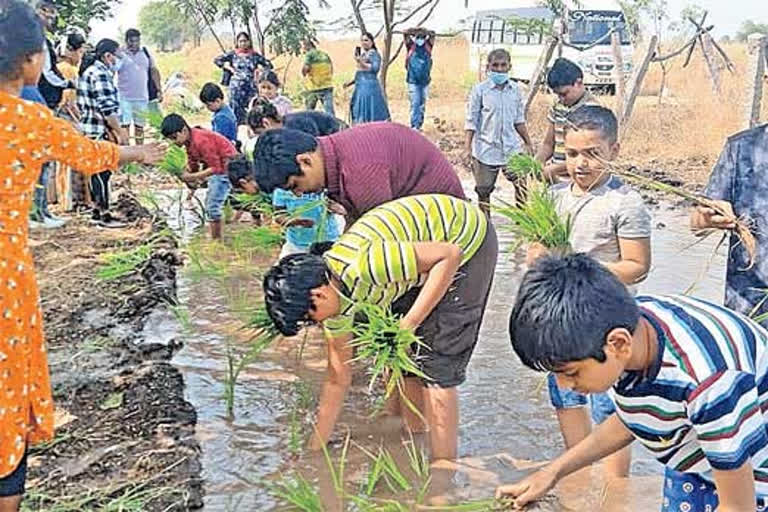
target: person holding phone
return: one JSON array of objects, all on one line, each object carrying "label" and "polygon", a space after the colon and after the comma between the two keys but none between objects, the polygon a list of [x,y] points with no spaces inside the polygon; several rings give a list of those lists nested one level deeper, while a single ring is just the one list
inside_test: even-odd
[{"label": "person holding phone", "polygon": [[381,66],[381,58],[376,47],[374,38],[372,34],[365,32],[361,38],[361,46],[355,47],[355,59],[357,63],[357,71],[354,80],[345,86],[355,86],[350,105],[350,111],[352,124],[356,124],[377,121],[389,121],[391,117],[377,74]]}]

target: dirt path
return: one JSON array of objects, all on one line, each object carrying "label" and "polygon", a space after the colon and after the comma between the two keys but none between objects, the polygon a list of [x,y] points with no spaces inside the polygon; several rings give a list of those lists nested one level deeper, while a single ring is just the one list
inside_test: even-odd
[{"label": "dirt path", "polygon": [[[152,343],[145,332],[147,321],[153,311],[167,308],[176,301],[177,244],[163,220],[152,217],[133,197],[122,195],[113,210],[131,223],[122,229],[101,229],[89,223],[87,217],[75,218],[64,229],[34,232],[31,237],[40,286],[58,426],[55,440],[30,450],[26,510],[186,510],[201,506],[202,498],[198,442],[194,438],[196,411],[184,398],[184,382],[179,372],[168,363],[179,345]],[[97,277],[105,254],[136,249],[145,250],[133,272],[130,263],[122,268],[127,274],[109,280]],[[119,272],[121,264],[110,267]]]}]

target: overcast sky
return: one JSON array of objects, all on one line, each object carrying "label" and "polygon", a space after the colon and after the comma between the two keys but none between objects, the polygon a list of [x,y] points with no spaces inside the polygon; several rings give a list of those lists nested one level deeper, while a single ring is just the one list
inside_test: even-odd
[{"label": "overcast sky", "polygon": [[[677,18],[682,10],[691,3],[695,3],[710,11],[709,22],[716,25],[716,37],[735,34],[744,20],[749,19],[768,24],[768,0],[698,0],[694,2],[687,0],[668,0],[669,10],[673,18]],[[120,32],[137,24],[138,12],[142,6],[151,0],[123,0],[122,4],[114,10],[114,17],[106,22],[97,22],[92,25],[94,39],[105,37],[116,37]],[[439,29],[455,28],[458,20],[465,17],[472,12],[463,9],[464,0],[441,0],[441,4],[434,13],[431,25]],[[313,17],[330,20],[350,14],[349,0],[328,0],[332,7],[328,10],[315,7],[312,0],[307,0],[312,9]],[[470,5],[485,8],[495,8],[516,3],[516,0],[472,0]]]}]

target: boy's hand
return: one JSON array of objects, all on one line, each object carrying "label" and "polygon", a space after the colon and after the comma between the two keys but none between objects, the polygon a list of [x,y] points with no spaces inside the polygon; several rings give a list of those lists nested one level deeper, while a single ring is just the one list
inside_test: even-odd
[{"label": "boy's hand", "polygon": [[558,480],[556,471],[548,466],[540,470],[515,484],[505,485],[498,487],[495,495],[496,499],[512,498],[515,507],[520,508],[542,497],[554,487]]},{"label": "boy's hand", "polygon": [[285,227],[293,227],[312,228],[315,224],[314,220],[306,218],[298,218],[289,220],[285,223]]},{"label": "boy's hand", "polygon": [[528,247],[525,262],[527,266],[531,266],[539,259],[547,255],[551,252],[542,244],[537,242],[532,242]]},{"label": "boy's hand", "polygon": [[737,217],[734,212],[732,204],[727,201],[714,201],[718,208],[728,215],[723,215],[714,209],[709,207],[701,206],[697,206],[692,217],[691,222],[693,227],[699,229],[715,228],[720,229],[732,229],[736,227],[736,221]]}]

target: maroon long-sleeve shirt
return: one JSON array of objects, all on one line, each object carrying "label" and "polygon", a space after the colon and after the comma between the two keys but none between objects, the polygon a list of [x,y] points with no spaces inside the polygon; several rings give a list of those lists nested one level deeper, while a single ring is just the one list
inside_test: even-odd
[{"label": "maroon long-sleeve shirt", "polygon": [[328,196],[342,205],[348,211],[348,220],[355,220],[368,210],[394,199],[419,194],[443,194],[466,199],[457,173],[435,145],[420,133],[402,125],[386,122],[378,122],[359,125],[332,135],[318,138],[318,145],[324,159]]}]

